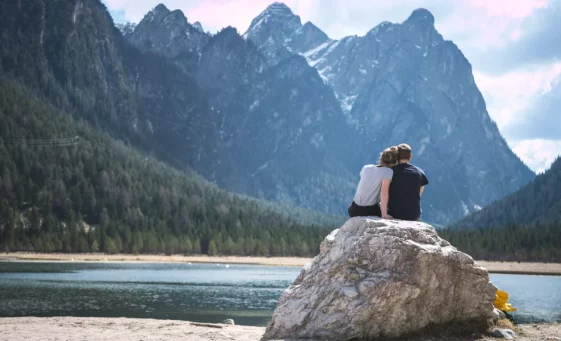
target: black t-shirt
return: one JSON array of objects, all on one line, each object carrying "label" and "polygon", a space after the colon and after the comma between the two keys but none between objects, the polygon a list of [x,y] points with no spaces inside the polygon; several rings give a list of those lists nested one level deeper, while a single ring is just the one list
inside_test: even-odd
[{"label": "black t-shirt", "polygon": [[410,164],[399,164],[393,167],[393,176],[389,193],[389,214],[393,217],[397,219],[414,221],[420,218],[421,214],[421,207],[420,188],[428,184],[429,182],[423,171],[419,168]]}]

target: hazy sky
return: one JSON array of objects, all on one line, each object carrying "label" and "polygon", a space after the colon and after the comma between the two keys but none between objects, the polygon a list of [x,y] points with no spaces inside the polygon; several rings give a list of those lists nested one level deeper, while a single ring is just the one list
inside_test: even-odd
[{"label": "hazy sky", "polygon": [[[382,21],[403,22],[415,8],[423,7],[431,11],[435,17],[437,29],[445,39],[454,41],[472,64],[477,85],[483,94],[490,115],[497,123],[501,132],[513,149],[529,167],[538,172],[546,170],[561,151],[561,114],[556,111],[561,106],[561,0],[288,0],[284,1],[305,22],[310,20],[334,39],[354,34],[363,35]],[[116,21],[138,22],[144,15],[158,4],[163,3],[172,10],[181,9],[191,23],[199,20],[206,30],[213,32],[227,26],[235,26],[242,34],[247,29],[252,19],[274,1],[271,0],[104,0]]]}]

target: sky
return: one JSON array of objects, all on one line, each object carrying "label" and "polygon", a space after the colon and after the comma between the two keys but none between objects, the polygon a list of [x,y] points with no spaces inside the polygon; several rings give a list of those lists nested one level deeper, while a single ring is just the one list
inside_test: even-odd
[{"label": "sky", "polygon": [[[382,21],[403,22],[415,8],[426,8],[434,14],[436,28],[446,40],[452,40],[460,49],[472,65],[475,80],[486,102],[488,111],[513,151],[533,170],[540,173],[547,169],[561,152],[561,115],[557,110],[561,105],[561,0],[343,0],[284,0],[286,4],[305,22],[311,21],[335,40],[348,35],[363,35]],[[145,14],[158,4],[163,3],[172,10],[181,9],[191,23],[199,21],[207,31],[214,32],[231,25],[243,34],[253,19],[274,0],[102,0],[107,6],[116,22],[139,22]]]}]

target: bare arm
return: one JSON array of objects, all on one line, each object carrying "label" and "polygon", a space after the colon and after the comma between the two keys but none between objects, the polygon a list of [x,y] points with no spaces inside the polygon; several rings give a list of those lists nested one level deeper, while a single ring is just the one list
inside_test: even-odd
[{"label": "bare arm", "polygon": [[421,197],[424,191],[425,186],[422,186],[420,189],[420,197]]},{"label": "bare arm", "polygon": [[392,219],[392,217],[388,215],[389,190],[391,180],[387,179],[382,180],[381,197],[381,202],[380,207],[381,205],[382,218],[387,219]]}]

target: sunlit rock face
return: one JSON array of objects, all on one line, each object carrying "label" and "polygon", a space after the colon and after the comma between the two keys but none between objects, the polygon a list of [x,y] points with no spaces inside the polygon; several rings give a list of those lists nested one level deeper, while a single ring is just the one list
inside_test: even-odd
[{"label": "sunlit rock face", "polygon": [[320,254],[302,270],[299,276],[282,295],[262,340],[298,339],[313,340],[364,340],[393,338],[420,331],[431,324],[443,327],[461,324],[483,323],[494,315],[493,303],[497,289],[490,281],[487,270],[476,265],[471,257],[461,252],[439,237],[432,226],[423,223],[363,218],[352,218],[342,227],[329,235],[322,244]]}]

